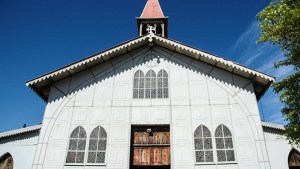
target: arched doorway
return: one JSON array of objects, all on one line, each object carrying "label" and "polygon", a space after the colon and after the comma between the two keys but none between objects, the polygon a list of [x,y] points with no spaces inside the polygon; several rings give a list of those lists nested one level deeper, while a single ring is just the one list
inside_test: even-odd
[{"label": "arched doorway", "polygon": [[288,160],[289,169],[299,169],[300,167],[300,154],[297,150],[293,149],[292,149],[289,155]]},{"label": "arched doorway", "polygon": [[13,159],[10,153],[8,153],[4,154],[4,155],[0,157],[0,169],[13,169]]}]

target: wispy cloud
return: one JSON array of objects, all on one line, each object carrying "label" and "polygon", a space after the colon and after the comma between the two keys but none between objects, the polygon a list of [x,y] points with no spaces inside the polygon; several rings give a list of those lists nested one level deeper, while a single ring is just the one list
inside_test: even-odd
[{"label": "wispy cloud", "polygon": [[[253,21],[247,28],[239,37],[233,45],[231,49],[232,55],[236,56],[236,61],[242,64],[267,74],[274,76],[278,80],[280,80],[288,75],[293,72],[293,68],[289,67],[277,69],[274,68],[274,63],[284,59],[283,54],[279,47],[275,45],[271,45],[270,43],[263,43],[255,44],[260,35],[260,29],[257,21]],[[278,98],[275,93],[274,94],[271,88],[260,101],[261,107],[261,113],[263,113],[264,120],[275,123],[285,124],[282,115],[280,111],[283,106],[278,100]]]}]

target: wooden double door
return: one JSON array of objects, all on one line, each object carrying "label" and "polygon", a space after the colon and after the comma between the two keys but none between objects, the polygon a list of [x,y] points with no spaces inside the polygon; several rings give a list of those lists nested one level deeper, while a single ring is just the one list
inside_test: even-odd
[{"label": "wooden double door", "polygon": [[171,157],[170,152],[170,132],[169,126],[132,126],[131,149],[131,164],[130,169],[153,169],[151,168],[160,169],[170,169],[170,161]]}]

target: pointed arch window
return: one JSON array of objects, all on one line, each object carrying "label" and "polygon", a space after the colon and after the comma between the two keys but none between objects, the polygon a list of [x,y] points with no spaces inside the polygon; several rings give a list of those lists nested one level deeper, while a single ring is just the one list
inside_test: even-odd
[{"label": "pointed arch window", "polygon": [[4,154],[1,158],[0,156],[0,169],[13,169],[14,165],[13,159],[10,153],[8,153]]},{"label": "pointed arch window", "polygon": [[91,133],[89,142],[88,157],[88,163],[103,163],[105,162],[105,158],[107,142],[107,134],[104,128],[100,126],[97,126]]},{"label": "pointed arch window", "polygon": [[146,98],[147,99],[163,98],[167,98],[169,97],[168,86],[168,75],[166,71],[161,69],[157,75],[156,74],[151,68],[146,74],[144,77],[144,73],[140,70],[136,71],[134,75],[133,94],[133,98],[137,98],[142,99]]},{"label": "pointed arch window", "polygon": [[224,162],[231,161],[235,161],[235,157],[234,153],[233,144],[232,135],[229,129],[224,125],[222,124],[218,126],[215,132],[215,139],[216,143],[217,155],[218,162]]},{"label": "pointed arch window", "polygon": [[86,144],[87,135],[86,132],[83,127],[79,126],[72,131],[72,132],[70,136],[69,146],[67,155],[66,159],[66,163],[84,163],[85,150]]},{"label": "pointed arch window", "polygon": [[300,154],[296,149],[292,149],[288,157],[288,161],[289,169],[293,169],[300,168]]},{"label": "pointed arch window", "polygon": [[145,85],[144,82],[144,73],[140,70],[139,70],[134,74],[134,78],[133,93],[133,98],[144,98],[145,87],[143,86]]},{"label": "pointed arch window", "polygon": [[156,74],[153,70],[149,70],[146,74],[145,83],[145,98],[156,98]]},{"label": "pointed arch window", "polygon": [[164,70],[160,70],[158,74],[157,81],[158,81],[157,88],[157,97],[160,98],[168,98],[168,75],[166,71]]},{"label": "pointed arch window", "polygon": [[213,162],[213,152],[212,139],[211,134],[209,130],[206,126],[202,125],[201,125],[195,130],[194,135],[195,153],[197,163],[208,162]]}]

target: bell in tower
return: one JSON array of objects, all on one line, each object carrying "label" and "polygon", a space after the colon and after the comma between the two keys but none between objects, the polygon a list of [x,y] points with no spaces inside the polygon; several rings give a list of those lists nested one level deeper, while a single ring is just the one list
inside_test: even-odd
[{"label": "bell in tower", "polygon": [[152,27],[155,35],[164,37],[168,37],[168,17],[165,17],[162,10],[158,0],[148,0],[146,5],[140,17],[137,18],[137,24],[138,28],[139,36],[142,36],[148,34],[149,30],[148,28]]}]

